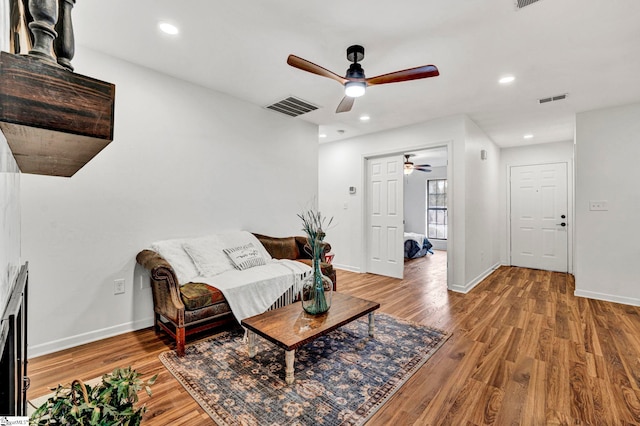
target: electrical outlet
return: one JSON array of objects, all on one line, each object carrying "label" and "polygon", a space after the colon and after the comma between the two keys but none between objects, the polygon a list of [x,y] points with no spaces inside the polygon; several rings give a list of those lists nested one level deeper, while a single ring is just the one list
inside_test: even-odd
[{"label": "electrical outlet", "polygon": [[600,200],[602,201],[590,201],[589,204],[589,210],[592,211],[607,211],[608,209],[608,201],[604,200]]},{"label": "electrical outlet", "polygon": [[125,293],[125,280],[123,279],[117,279],[115,280],[114,281],[114,295],[121,294]]}]

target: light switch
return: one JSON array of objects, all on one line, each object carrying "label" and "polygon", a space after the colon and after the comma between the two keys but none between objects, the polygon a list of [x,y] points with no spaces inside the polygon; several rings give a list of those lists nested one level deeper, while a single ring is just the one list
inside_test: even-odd
[{"label": "light switch", "polygon": [[604,200],[600,200],[602,201],[590,201],[589,204],[589,210],[592,211],[608,211],[608,201]]}]

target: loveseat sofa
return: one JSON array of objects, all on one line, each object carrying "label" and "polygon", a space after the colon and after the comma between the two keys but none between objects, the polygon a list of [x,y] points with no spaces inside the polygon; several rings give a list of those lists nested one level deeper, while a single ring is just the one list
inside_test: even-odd
[{"label": "loveseat sofa", "polygon": [[[240,231],[193,238],[183,238],[160,241],[141,251],[136,257],[137,262],[149,271],[154,310],[154,326],[157,331],[163,330],[176,340],[176,350],[179,356],[184,356],[186,336],[221,326],[268,309],[279,296],[294,287],[294,281],[309,272],[309,268],[303,265],[311,262],[305,237],[289,237],[279,238]],[[322,270],[332,281],[336,290],[336,273],[330,264],[322,262]],[[331,246],[325,242],[323,255],[331,250]],[[243,296],[238,299],[240,290]]]}]

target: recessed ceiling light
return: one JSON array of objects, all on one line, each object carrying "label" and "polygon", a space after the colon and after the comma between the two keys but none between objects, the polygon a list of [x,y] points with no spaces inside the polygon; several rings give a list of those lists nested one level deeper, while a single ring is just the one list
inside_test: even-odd
[{"label": "recessed ceiling light", "polygon": [[174,25],[166,22],[160,22],[158,25],[159,29],[163,32],[170,35],[176,35],[179,33],[179,29]]},{"label": "recessed ceiling light", "polygon": [[499,83],[502,84],[507,84],[512,83],[515,79],[515,77],[511,75],[507,75],[509,76],[505,76],[499,79]]},{"label": "recessed ceiling light", "polygon": [[360,120],[363,121],[368,121],[370,120],[370,116],[366,115],[362,115],[361,117],[360,115]]},{"label": "recessed ceiling light", "polygon": [[327,136],[326,134],[322,133],[323,134],[319,134],[319,138],[326,138]]},{"label": "recessed ceiling light", "polygon": [[526,134],[522,137],[525,139],[531,139],[535,136],[532,134]]}]

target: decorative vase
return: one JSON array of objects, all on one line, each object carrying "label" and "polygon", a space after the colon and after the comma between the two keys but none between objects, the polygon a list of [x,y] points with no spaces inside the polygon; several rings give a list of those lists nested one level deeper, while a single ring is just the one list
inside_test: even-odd
[{"label": "decorative vase", "polygon": [[302,285],[301,296],[302,306],[305,312],[314,315],[321,314],[327,312],[331,306],[332,290],[333,284],[330,278],[322,274],[321,267],[321,262],[319,256],[314,253],[312,265],[312,273],[303,280]]}]

